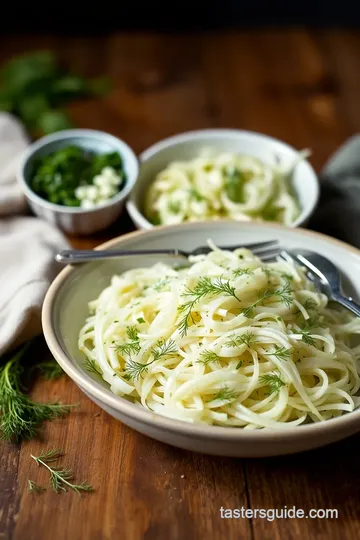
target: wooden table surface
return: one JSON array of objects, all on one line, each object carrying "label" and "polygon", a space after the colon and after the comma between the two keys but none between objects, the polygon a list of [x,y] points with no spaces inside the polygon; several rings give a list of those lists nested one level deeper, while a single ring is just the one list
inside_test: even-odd
[{"label": "wooden table surface", "polygon": [[[64,419],[47,424],[41,440],[17,445],[1,443],[0,497],[0,538],[19,540],[82,540],[255,539],[338,539],[359,537],[360,515],[360,436],[355,436],[335,445],[299,455],[267,459],[231,459],[205,456],[176,449],[136,433],[109,416],[82,394],[69,378],[65,376],[54,382],[39,381],[32,394],[40,400],[57,399],[67,403],[80,403],[80,409]],[[345,31],[320,31],[292,30],[190,35],[120,34],[104,38],[16,37],[0,38],[0,62],[18,53],[38,48],[53,48],[69,66],[86,75],[108,74],[114,81],[113,94],[102,100],[85,102],[72,107],[73,118],[79,127],[101,129],[122,137],[138,152],[161,138],[189,129],[213,127],[230,127],[260,131],[284,140],[298,148],[309,147],[313,150],[312,162],[318,171],[330,155],[346,138],[360,130],[360,33]],[[58,447],[66,452],[65,462],[74,469],[79,479],[88,479],[97,491],[81,499],[74,493],[57,495],[49,491],[39,496],[27,493],[28,477],[41,484],[46,481],[46,473],[30,459],[30,453],[37,453],[43,448]],[[221,519],[220,508],[281,508],[285,506],[305,509],[338,509],[338,519]],[[90,247],[133,228],[125,216],[116,227],[91,238],[71,240],[75,247]]]}]

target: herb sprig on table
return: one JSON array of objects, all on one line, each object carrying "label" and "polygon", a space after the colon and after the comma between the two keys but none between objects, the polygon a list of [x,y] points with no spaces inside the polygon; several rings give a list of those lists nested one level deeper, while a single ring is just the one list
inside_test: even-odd
[{"label": "herb sprig on table", "polygon": [[[37,463],[37,465],[45,467],[50,472],[50,483],[51,489],[57,493],[63,491],[65,492],[70,489],[76,492],[81,496],[81,492],[91,492],[95,489],[86,481],[76,484],[72,482],[73,476],[72,470],[68,468],[60,468],[49,464],[56,461],[63,455],[62,451],[53,448],[52,450],[44,451],[38,456],[31,455],[32,459]],[[28,488],[29,492],[41,493],[47,489],[38,485],[31,480],[28,480]]]},{"label": "herb sprig on table", "polygon": [[[46,420],[51,420],[58,417],[61,417],[69,413],[74,405],[65,405],[57,402],[41,403],[33,400],[25,393],[24,382],[24,365],[22,362],[31,344],[27,344],[21,348],[16,353],[5,359],[0,368],[0,438],[11,441],[20,442],[23,440],[30,439],[37,435],[42,424]],[[54,375],[54,368],[51,369],[52,375]],[[39,363],[36,367],[41,366]]]},{"label": "herb sprig on table", "polygon": [[0,111],[7,111],[17,116],[31,133],[38,135],[46,134],[73,127],[69,117],[62,107],[77,99],[105,95],[109,90],[109,80],[102,78],[88,80],[82,76],[68,72],[61,67],[54,53],[50,51],[39,51],[14,58],[7,63],[0,71]]}]

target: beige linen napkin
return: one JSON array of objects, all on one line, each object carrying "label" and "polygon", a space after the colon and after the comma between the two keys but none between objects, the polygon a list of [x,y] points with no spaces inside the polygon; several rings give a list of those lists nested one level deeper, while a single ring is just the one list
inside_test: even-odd
[{"label": "beige linen napkin", "polygon": [[46,222],[34,217],[21,216],[26,210],[26,203],[16,179],[16,171],[23,153],[30,142],[20,123],[8,113],[0,113],[0,356],[14,347],[41,333],[41,309],[44,297],[51,282],[60,268],[54,259],[55,254],[69,244],[59,230]]}]

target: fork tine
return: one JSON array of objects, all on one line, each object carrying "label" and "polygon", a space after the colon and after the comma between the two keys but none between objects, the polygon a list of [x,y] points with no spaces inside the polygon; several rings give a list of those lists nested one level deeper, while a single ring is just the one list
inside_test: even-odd
[{"label": "fork tine", "polygon": [[285,250],[281,250],[280,255],[285,261],[291,264],[293,263],[298,264],[299,264],[299,262],[296,257],[289,252]]},{"label": "fork tine", "polygon": [[281,250],[278,246],[278,248],[273,247],[263,251],[262,252],[257,254],[258,257],[263,261],[269,261],[275,259],[280,254]]}]

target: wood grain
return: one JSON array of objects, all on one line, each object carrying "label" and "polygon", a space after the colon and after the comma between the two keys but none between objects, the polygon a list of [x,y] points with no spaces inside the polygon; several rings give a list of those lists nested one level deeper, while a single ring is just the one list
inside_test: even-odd
[{"label": "wood grain", "polygon": [[[357,450],[360,440],[359,435],[321,450],[289,457],[258,460],[221,459],[182,451],[151,440],[129,429],[113,419],[87,399],[67,377],[55,382],[38,381],[32,393],[38,400],[57,399],[67,403],[79,403],[79,407],[66,418],[46,425],[41,440],[25,443],[20,446],[1,443],[0,498],[0,538],[15,540],[54,540],[163,539],[322,539],[357,538],[360,518],[360,463]],[[102,100],[79,103],[71,107],[72,115],[78,126],[106,130],[125,139],[138,153],[159,139],[184,130],[215,126],[241,128],[260,131],[282,139],[299,148],[311,147],[313,165],[319,170],[334,150],[348,137],[360,129],[359,73],[360,33],[345,31],[308,31],[300,29],[290,31],[165,35],[146,33],[116,34],[105,37],[68,38],[46,37],[0,38],[0,59],[5,60],[14,54],[39,48],[52,47],[71,68],[87,75],[108,74],[114,81],[113,93]],[[44,448],[56,447],[64,449],[63,463],[75,470],[77,480],[89,480],[97,491],[80,499],[73,493],[57,495],[49,491],[39,496],[27,493],[28,478],[46,485],[47,473],[29,457]],[[339,519],[293,519],[268,521],[257,518],[221,519],[220,508],[281,508],[285,506],[305,509],[332,508],[339,510]],[[75,247],[91,247],[132,229],[130,219],[125,215],[111,229],[89,238],[70,238]]]}]

